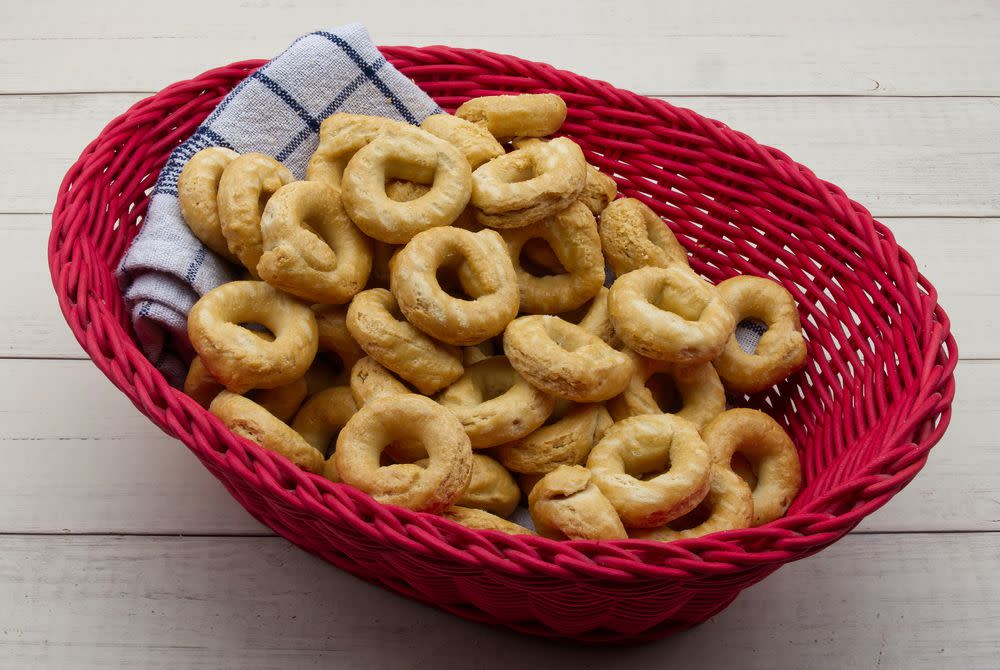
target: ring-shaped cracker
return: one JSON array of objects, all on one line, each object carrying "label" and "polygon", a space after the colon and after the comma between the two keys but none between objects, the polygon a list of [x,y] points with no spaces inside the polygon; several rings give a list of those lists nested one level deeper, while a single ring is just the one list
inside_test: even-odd
[{"label": "ring-shaped cracker", "polygon": [[481,224],[494,228],[517,228],[540,221],[563,210],[576,200],[586,184],[588,166],[580,147],[567,138],[558,138],[549,142],[533,143],[497,158],[479,167],[472,175],[471,204],[478,209],[477,218]]},{"label": "ring-shaped cracker", "polygon": [[356,228],[348,217],[335,190],[319,182],[297,181],[282,187],[269,199],[260,222],[263,250],[256,269],[260,277],[272,285],[304,300],[318,303],[345,304],[366,285],[372,264],[371,241]]},{"label": "ring-shaped cracker", "polygon": [[[749,527],[753,519],[754,508],[751,490],[744,480],[728,469],[715,467],[708,493],[703,501],[691,512],[660,528],[635,531],[630,534],[630,538],[661,541],[669,541],[703,536],[715,532]],[[692,520],[696,520],[695,525],[691,525]]]},{"label": "ring-shaped cracker", "polygon": [[[440,513],[456,502],[466,490],[471,480],[473,456],[469,440],[458,420],[444,408],[428,398],[414,394],[385,396],[366,403],[347,423],[340,432],[334,454],[337,470],[342,481],[364,491],[381,503],[403,506],[416,511]],[[402,439],[418,440],[427,451],[429,461],[426,467],[410,463],[400,463],[384,466],[379,463],[385,446]]]},{"label": "ring-shaped cracker", "polygon": [[440,393],[436,400],[451,411],[463,425],[474,449],[492,447],[512,441],[532,433],[543,424],[552,412],[555,404],[553,397],[531,386],[513,369],[505,356],[494,356],[469,366],[460,378]]},{"label": "ring-shaped cracker", "polygon": [[599,402],[614,397],[624,390],[633,372],[631,359],[623,353],[615,350],[598,337],[575,325],[551,315],[522,316],[509,324],[504,335],[504,350],[515,370],[532,385],[554,396],[578,402]]},{"label": "ring-shaped cracker", "polygon": [[509,470],[523,474],[544,474],[564,465],[576,465],[584,463],[593,447],[614,423],[604,406],[599,404],[574,405],[562,400],[565,410],[554,412],[552,422],[544,425],[526,436],[500,446],[494,450],[494,456]]},{"label": "ring-shaped cracker", "polygon": [[355,363],[366,356],[365,352],[349,332],[346,324],[348,305],[313,305],[312,310],[316,318],[318,330],[318,351],[328,354],[333,354],[338,360],[343,371],[349,374]]},{"label": "ring-shaped cracker", "polygon": [[624,198],[613,201],[601,212],[599,230],[604,255],[615,274],[619,276],[646,266],[662,267],[680,266],[688,267],[687,254],[672,232],[656,213],[643,203],[633,198]]},{"label": "ring-shaped cracker", "polygon": [[[406,319],[424,332],[441,341],[460,346],[476,344],[501,333],[517,314],[519,299],[515,273],[502,239],[496,231],[486,230],[475,233],[452,227],[432,229],[416,235],[396,256],[391,266],[391,288]],[[438,272],[447,267],[458,267],[463,289],[472,299],[458,298],[448,294],[441,286],[437,278]]]},{"label": "ring-shaped cracker", "polygon": [[[392,244],[405,244],[418,233],[432,228],[449,225],[461,215],[469,201],[471,190],[471,171],[468,162],[454,146],[416,127],[384,133],[358,151],[349,162],[343,174],[342,193],[344,206],[353,222],[370,237]],[[394,200],[386,193],[386,181],[394,178],[432,185],[428,193],[406,202]]]},{"label": "ring-shaped cracker", "polygon": [[807,347],[801,331],[801,324],[795,300],[785,288],[771,280],[747,275],[733,277],[720,283],[716,287],[733,314],[737,325],[748,318],[763,322],[767,327],[752,353],[745,352],[737,341],[734,331],[719,357],[713,363],[727,389],[743,393],[754,393],[767,389],[786,378],[805,364]]},{"label": "ring-shaped cracker", "polygon": [[707,447],[693,424],[674,415],[661,414],[631,417],[613,425],[589,454],[587,464],[597,484],[616,510],[626,526],[632,528],[657,528],[691,511],[706,497],[711,481],[712,461]]},{"label": "ring-shaped cracker", "polygon": [[245,438],[268,450],[283,455],[296,465],[309,472],[318,473],[322,472],[324,465],[323,455],[286,424],[258,404],[248,398],[223,390],[212,402],[209,409],[235,434]]},{"label": "ring-shaped cracker", "polygon": [[340,481],[336,468],[336,463],[330,452],[340,432],[357,410],[350,388],[343,386],[338,386],[325,389],[310,397],[296,414],[291,426],[308,443],[327,458],[323,471],[324,476],[333,481]]},{"label": "ring-shaped cracker", "polygon": [[179,205],[183,218],[194,235],[214,252],[233,263],[240,263],[239,259],[230,251],[221,227],[218,211],[217,199],[220,181],[224,170],[239,154],[233,150],[222,147],[208,147],[196,153],[186,164],[178,177],[177,188]]},{"label": "ring-shaped cracker", "polygon": [[485,127],[497,139],[508,139],[518,137],[544,137],[557,132],[565,120],[568,108],[562,98],[554,94],[522,94],[520,95],[503,95],[472,98],[464,103],[456,110],[455,115],[460,118]]},{"label": "ring-shaped cracker", "polygon": [[263,243],[261,231],[261,219],[267,202],[271,196],[283,186],[295,180],[287,168],[270,156],[258,153],[246,153],[232,160],[225,168],[220,179],[217,197],[217,203],[220,226],[229,249],[250,272],[256,277],[258,263],[263,252]]},{"label": "ring-shaped cracker", "polygon": [[711,363],[705,362],[687,366],[641,357],[631,352],[635,365],[635,372],[624,392],[609,401],[606,407],[616,422],[632,416],[652,414],[671,413],[690,421],[700,429],[726,409],[725,391]]},{"label": "ring-shaped cracker", "polygon": [[537,532],[544,537],[561,540],[569,539],[606,540],[627,538],[627,534],[614,507],[596,484],[590,471],[581,466],[561,466],[546,475],[534,485],[528,497],[529,511]]},{"label": "ring-shaped cracker", "polygon": [[620,349],[624,346],[620,339],[615,333],[608,308],[608,300],[609,290],[602,286],[596,295],[589,302],[570,312],[559,314],[559,318],[577,325],[584,330],[598,337],[615,349]]},{"label": "ring-shaped cracker", "polygon": [[801,469],[797,450],[788,435],[773,418],[761,412],[745,408],[727,410],[707,425],[702,432],[712,458],[718,468],[733,468],[733,455],[739,452],[749,464],[755,479],[751,486],[754,504],[753,526],[758,526],[782,517],[796,496],[801,485]]},{"label": "ring-shaped cracker", "polygon": [[[523,314],[554,314],[575,309],[594,297],[603,286],[605,278],[605,269],[600,240],[593,216],[586,206],[577,201],[553,216],[528,226],[502,231],[516,274],[520,295],[520,309]],[[522,267],[520,260],[524,243],[534,239],[543,239],[554,252],[563,271],[553,275],[537,276]]]},{"label": "ring-shaped cracker", "polygon": [[[485,455],[473,453],[472,473],[469,485],[456,504],[462,507],[480,509],[505,518],[513,513],[519,502],[521,495],[520,490],[512,475],[497,461]],[[421,459],[415,463],[425,467],[429,463],[429,459]]]},{"label": "ring-shaped cracker", "polygon": [[431,395],[459,379],[464,371],[461,352],[458,348],[440,343],[422,332],[407,321],[399,310],[395,297],[388,290],[375,288],[364,291],[355,296],[348,309],[346,325],[352,337],[367,354],[426,395]]},{"label": "ring-shaped cracker", "polygon": [[384,117],[346,113],[336,113],[326,118],[320,125],[318,147],[308,162],[306,170],[306,180],[318,181],[339,189],[341,185],[344,170],[355,153],[382,134],[388,131],[410,128],[409,124]]},{"label": "ring-shaped cracker", "polygon": [[442,512],[441,516],[471,529],[496,531],[516,535],[533,535],[534,533],[528,529],[484,510],[459,506],[455,505]]},{"label": "ring-shaped cracker", "polygon": [[[242,393],[255,388],[274,388],[294,381],[304,375],[316,355],[318,340],[316,319],[309,307],[263,282],[239,281],[224,284],[206,293],[193,307],[188,316],[188,332],[192,345],[211,374],[234,393]],[[240,324],[259,323],[274,333],[274,341],[268,341]]]},{"label": "ring-shaped cracker", "polygon": [[689,269],[675,266],[667,268],[648,267],[635,270],[617,278],[610,290],[608,307],[614,329],[628,347],[645,357],[688,365],[711,360],[720,354],[733,331],[735,323],[733,315],[715,287],[700,278]]},{"label": "ring-shaped cracker", "polygon": [[468,161],[472,170],[494,158],[504,155],[505,151],[503,147],[482,125],[478,125],[461,118],[447,114],[435,114],[427,117],[422,121],[420,127],[435,136],[450,143],[457,148]]}]

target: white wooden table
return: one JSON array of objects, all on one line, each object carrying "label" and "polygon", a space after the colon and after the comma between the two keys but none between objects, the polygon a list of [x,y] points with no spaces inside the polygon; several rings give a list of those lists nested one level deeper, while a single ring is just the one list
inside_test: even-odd
[{"label": "white wooden table", "polygon": [[[1000,4],[993,0],[850,0],[824,5],[787,1],[667,3],[580,1],[569,12],[532,0],[486,4],[403,0],[176,0],[172,3],[76,2],[0,2],[0,404],[0,667],[9,668],[497,667],[978,668],[1000,668],[1000,337],[1000,262]],[[541,60],[692,108],[783,149],[842,187],[889,225],[935,285],[954,325],[961,354],[953,424],[917,480],[852,534],[816,557],[788,566],[742,595],[728,610],[692,632],[638,648],[601,650],[560,646],[474,625],[369,586],[292,547],[249,518],[181,445],[159,433],[86,359],[58,312],[43,257],[57,182],[88,140],[127,105],[171,82],[238,59],[271,56],[300,33],[357,19],[364,20],[381,44],[476,46]]]}]

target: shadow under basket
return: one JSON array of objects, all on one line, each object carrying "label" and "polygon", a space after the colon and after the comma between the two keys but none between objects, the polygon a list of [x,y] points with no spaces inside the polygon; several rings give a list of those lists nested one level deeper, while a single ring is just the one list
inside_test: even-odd
[{"label": "shadow under basket", "polygon": [[920,275],[912,258],[868,211],[782,153],[699,114],[545,65],[491,52],[440,47],[383,47],[386,58],[450,111],[472,96],[549,91],[565,98],[570,111],[562,132],[580,144],[590,162],[616,178],[621,195],[640,199],[661,215],[691,254],[691,267],[715,283],[737,274],[765,275],[783,284],[797,299],[809,348],[808,367],[776,387],[743,403],[771,413],[787,430],[800,451],[804,485],[786,517],[764,526],[668,543],[631,540],[558,542],[540,538],[470,530],[438,517],[380,504],[358,490],[300,471],[286,460],[230,433],[221,422],[165,381],[137,347],[113,271],[142,222],[150,191],[171,150],[190,135],[226,93],[265,61],[239,62],[172,85],[138,103],[107,126],[72,166],[59,189],[48,252],[51,274],[65,319],[96,365],[160,428],[183,441],[254,517],[299,546],[360,577],[471,620],[502,625],[529,634],[604,643],[655,639],[692,626],[723,610],[740,592],[788,562],[806,557],[833,543],[896,494],[916,475],[950,420],[957,350],[934,288]]}]

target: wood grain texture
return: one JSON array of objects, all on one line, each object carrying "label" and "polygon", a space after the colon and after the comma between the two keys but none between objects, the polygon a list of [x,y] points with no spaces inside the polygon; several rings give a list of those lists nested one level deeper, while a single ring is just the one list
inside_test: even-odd
[{"label": "wood grain texture", "polygon": [[740,596],[726,611],[694,630],[657,643],[629,648],[588,648],[558,645],[472,624],[415,603],[358,580],[276,538],[66,538],[7,536],[0,541],[0,668],[212,667],[217,668],[470,668],[552,667],[556,668],[655,667],[770,669],[777,668],[878,668],[995,670],[1000,644],[995,633],[1000,620],[1000,583],[994,577],[995,565],[982,559],[1000,554],[1000,534],[932,535],[850,536],[817,556],[788,566]]},{"label": "wood grain texture", "polygon": [[[1000,101],[984,98],[768,98],[673,98],[674,103],[718,119],[768,145],[776,146],[824,178],[838,185],[878,216],[1000,216],[1000,132]],[[0,96],[0,145],[6,148],[7,159],[0,166],[0,212],[50,212],[62,177],[83,148],[105,124],[142,96],[134,94]],[[26,170],[32,179],[23,179]]]},{"label": "wood grain texture", "polygon": [[[259,533],[265,530],[245,513],[182,444],[165,436],[133,407],[89,361],[48,361],[0,360],[0,403],[4,418],[0,430],[0,532],[222,534]],[[862,523],[865,532],[1000,530],[1000,438],[990,427],[1000,424],[1000,362],[963,362],[957,370],[957,397],[952,425],[918,477],[891,502]]]},{"label": "wood grain texture", "polygon": [[[1000,266],[992,261],[1000,244],[1000,219],[907,219],[892,218],[883,220],[896,236],[899,243],[916,259],[919,270],[937,287],[940,302],[948,314],[959,342],[959,354],[964,359],[1000,359],[1000,339],[993,336],[1000,328],[1000,296],[994,288],[1000,283]],[[85,358],[85,353],[73,337],[60,312],[46,267],[40,260],[45,254],[50,222],[47,215],[0,215],[0,235],[10,242],[0,246],[0,285],[19,286],[0,305],[0,352],[9,357],[32,357]]]},{"label": "wood grain texture", "polygon": [[407,0],[338,0],[226,0],[211,3],[211,10],[198,0],[176,0],[167,11],[159,5],[118,0],[94,3],[5,3],[0,12],[0,92],[151,91],[210,68],[244,58],[269,58],[302,33],[363,19],[378,44],[439,44],[492,50],[542,61],[647,94],[868,95],[995,95],[1000,93],[1000,52],[983,47],[993,42],[1000,27],[1000,6],[989,0],[964,0],[944,3],[934,0],[848,1],[805,8],[792,0],[765,0],[745,3],[711,0],[689,3],[640,2],[612,4],[595,0],[578,0],[568,12],[564,5],[521,0],[456,8],[455,3],[433,0],[415,5]]}]

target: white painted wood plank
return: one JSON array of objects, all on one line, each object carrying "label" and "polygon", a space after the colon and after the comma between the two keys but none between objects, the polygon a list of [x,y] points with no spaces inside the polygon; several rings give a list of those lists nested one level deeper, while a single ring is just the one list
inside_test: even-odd
[{"label": "white painted wood plank", "polygon": [[581,667],[783,668],[878,668],[994,670],[1000,651],[1000,583],[995,576],[1000,534],[938,535],[850,536],[815,557],[790,565],[745,592],[724,612],[698,628],[665,641],[629,648],[596,648],[554,644],[472,624],[399,597],[354,578],[276,538],[68,538],[8,536],[0,540],[0,668],[212,667],[219,668],[438,668]]},{"label": "white painted wood plank", "polygon": [[[993,335],[1000,329],[1000,295],[995,288],[1000,282],[1000,266],[994,262],[996,250],[1000,248],[1000,219],[886,219],[886,223],[895,234],[900,244],[914,256],[921,271],[937,287],[940,302],[952,320],[962,358],[970,359],[1000,358],[1000,340]],[[66,325],[57,303],[46,266],[40,259],[44,258],[50,222],[47,215],[0,215],[0,233],[9,243],[0,246],[0,286],[18,286],[0,305],[0,350],[5,356],[79,358],[85,354]]]},{"label": "white painted wood plank", "polygon": [[653,0],[615,5],[595,0],[581,0],[568,12],[562,5],[521,0],[463,8],[439,0],[430,2],[342,0],[333,4],[319,0],[175,2],[169,7],[120,0],[95,4],[67,2],[5,3],[0,30],[0,92],[34,92],[156,90],[171,82],[235,60],[273,56],[300,34],[352,20],[364,20],[378,44],[440,44],[487,49],[545,62],[649,94],[997,94],[1000,90],[1000,52],[995,37],[1000,27],[1000,7],[988,0],[951,2],[894,0],[877,3],[853,0],[805,9],[793,1],[666,3]]},{"label": "white painted wood plank", "polygon": [[[181,443],[166,438],[121,395],[88,361],[50,361],[0,360],[0,495],[0,532],[226,534],[262,532],[262,528],[238,507]],[[1000,530],[1000,436],[987,428],[1000,423],[1000,362],[962,362],[957,371],[957,397],[952,425],[940,444],[932,451],[927,466],[905,490],[861,526],[865,531],[966,530]]]},{"label": "white painted wood plank", "polygon": [[[1000,133],[1000,101],[986,98],[778,98],[678,98],[673,102],[725,122],[765,143],[779,148],[833,182],[879,216],[1000,216]],[[0,146],[6,147],[6,160],[0,163],[0,212],[51,212],[59,182],[79,153],[107,122],[125,110],[139,94],[0,96]]]}]

